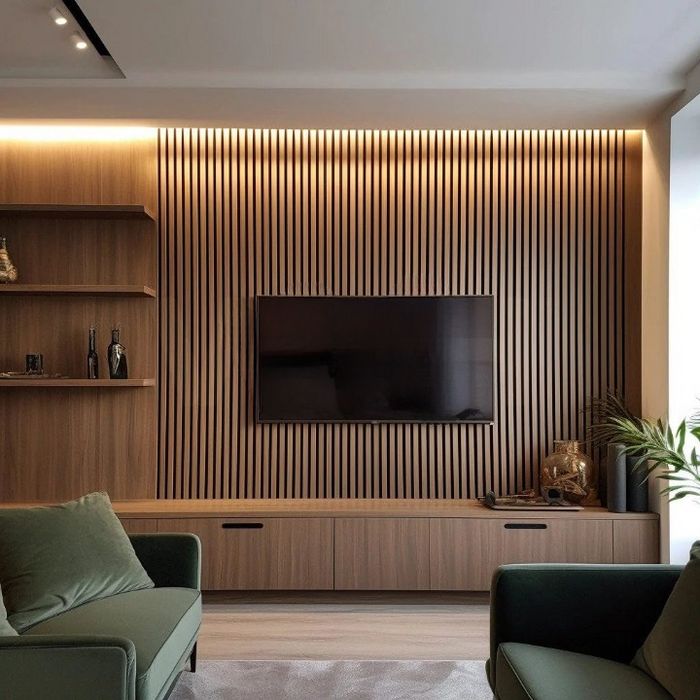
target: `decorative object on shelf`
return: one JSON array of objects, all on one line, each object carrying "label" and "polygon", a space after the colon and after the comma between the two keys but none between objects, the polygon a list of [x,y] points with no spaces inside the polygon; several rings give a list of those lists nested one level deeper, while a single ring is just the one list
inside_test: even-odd
[{"label": "decorative object on shelf", "polygon": [[484,499],[479,499],[484,505],[493,510],[551,510],[555,509],[559,510],[576,511],[582,510],[582,506],[569,503],[560,492],[554,489],[550,489],[539,495],[533,490],[527,490],[517,494],[499,497],[492,491],[488,491]]},{"label": "decorative object on shelf", "polygon": [[6,238],[0,236],[0,283],[13,283],[17,281],[18,277],[18,273],[17,269],[12,262],[9,256],[6,245]]},{"label": "decorative object on shelf", "polygon": [[606,499],[604,505],[612,512],[626,512],[627,508],[627,458],[624,445],[619,443],[608,443],[607,448],[605,473],[606,491]]},{"label": "decorative object on shelf", "polygon": [[700,412],[681,421],[675,431],[666,420],[653,421],[636,416],[630,411],[622,397],[612,392],[604,398],[595,400],[588,406],[593,418],[589,433],[599,446],[610,442],[623,443],[625,455],[632,457],[631,472],[640,470],[645,481],[653,471],[658,478],[665,480],[670,484],[660,492],[667,495],[671,501],[691,496],[700,499],[700,455],[694,446],[685,447],[688,436],[695,442],[700,441]]},{"label": "decorative object on shelf", "polygon": [[112,331],[112,341],[108,347],[108,359],[110,379],[128,379],[128,374],[126,348],[120,342],[120,329],[115,327]]},{"label": "decorative object on shelf", "polygon": [[597,500],[596,475],[595,467],[591,458],[580,450],[579,442],[574,439],[564,441],[555,441],[553,453],[546,457],[542,464],[540,472],[540,486],[542,490],[554,489],[560,492],[565,499],[576,504],[591,504]]},{"label": "decorative object on shelf", "polygon": [[628,512],[648,512],[648,481],[647,477],[648,469],[645,465],[641,465],[640,469],[634,468],[639,458],[634,454],[627,454],[625,459],[626,465],[626,504]]},{"label": "decorative object on shelf", "polygon": [[25,371],[27,375],[44,375],[43,362],[43,355],[40,353],[30,353],[25,355]]},{"label": "decorative object on shelf", "polygon": [[89,346],[87,358],[87,379],[99,379],[99,370],[98,355],[96,351],[96,329],[92,326],[89,330]]}]

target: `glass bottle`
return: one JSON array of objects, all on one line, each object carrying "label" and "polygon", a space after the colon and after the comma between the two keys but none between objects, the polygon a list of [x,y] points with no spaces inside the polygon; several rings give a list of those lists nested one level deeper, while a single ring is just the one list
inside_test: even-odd
[{"label": "glass bottle", "polygon": [[110,379],[127,379],[128,375],[126,349],[120,342],[120,331],[117,327],[112,330],[112,341],[108,347],[108,359]]},{"label": "glass bottle", "polygon": [[96,351],[96,329],[92,326],[89,330],[89,348],[87,358],[87,375],[88,379],[98,379],[99,377],[98,355]]}]

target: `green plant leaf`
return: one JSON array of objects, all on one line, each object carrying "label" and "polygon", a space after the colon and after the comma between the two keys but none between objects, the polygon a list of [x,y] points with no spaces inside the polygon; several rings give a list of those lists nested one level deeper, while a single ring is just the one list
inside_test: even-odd
[{"label": "green plant leaf", "polygon": [[678,491],[672,492],[669,500],[674,501],[679,500],[688,496],[696,496],[700,494],[700,490],[694,490],[696,491],[689,490],[684,491]]},{"label": "green plant leaf", "polygon": [[695,446],[686,454],[688,434],[700,443],[700,410],[689,419],[681,420],[675,431],[667,420],[660,419],[651,421],[632,415],[621,396],[609,392],[603,399],[592,399],[589,405],[591,416],[589,431],[592,445],[601,446],[612,443],[622,444],[624,454],[634,457],[632,469],[645,471],[644,481],[654,472],[659,478],[667,480],[668,486],[661,492],[668,494],[672,501],[691,495],[700,496],[700,456]]},{"label": "green plant leaf", "polygon": [[686,423],[684,419],[679,425],[676,433],[677,441],[677,450],[682,453],[684,450],[686,438]]}]

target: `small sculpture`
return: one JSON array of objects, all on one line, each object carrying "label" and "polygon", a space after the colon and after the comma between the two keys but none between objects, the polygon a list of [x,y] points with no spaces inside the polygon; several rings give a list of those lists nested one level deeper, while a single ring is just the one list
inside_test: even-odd
[{"label": "small sculpture", "polygon": [[6,246],[6,237],[0,237],[0,283],[12,283],[17,281],[18,277],[17,269],[13,264],[9,256]]},{"label": "small sculpture", "polygon": [[108,360],[110,379],[128,379],[127,359],[124,346],[120,344],[120,331],[117,327],[112,330],[112,341],[108,347]]}]

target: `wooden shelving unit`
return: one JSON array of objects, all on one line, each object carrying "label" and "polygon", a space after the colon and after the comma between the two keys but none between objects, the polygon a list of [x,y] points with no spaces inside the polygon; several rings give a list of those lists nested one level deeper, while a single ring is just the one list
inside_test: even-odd
[{"label": "wooden shelving unit", "polygon": [[[147,206],[132,204],[38,204],[1,203],[0,208],[0,219],[11,221],[27,219],[37,220],[36,225],[32,224],[20,227],[23,231],[22,236],[29,236],[35,232],[45,230],[46,223],[55,220],[72,220],[77,224],[78,220],[121,221],[127,226],[141,222],[152,224],[156,220]],[[112,299],[134,298],[153,299],[157,297],[156,288],[143,284],[99,284],[8,283],[0,285],[0,299],[11,297],[49,297],[83,299],[95,298]],[[0,389],[114,389],[154,387],[157,381],[151,377],[121,380],[101,379],[92,380],[73,376],[62,378],[0,378]],[[125,313],[131,324],[140,324],[141,312],[134,307]],[[45,334],[36,342],[42,349],[50,345],[50,336]],[[74,318],[82,306],[71,307],[65,313]],[[105,226],[105,233],[119,236],[119,230]],[[42,279],[35,269],[30,279]],[[73,368],[63,370],[68,374],[73,374],[77,371]],[[152,240],[143,238],[144,245],[152,245]],[[75,225],[64,228],[67,232],[75,229]],[[32,319],[32,323],[40,329],[42,325]],[[143,373],[149,375],[153,368],[149,367]],[[91,310],[90,315],[94,317],[97,312]],[[118,236],[117,241],[127,240]],[[40,268],[41,273],[49,270]],[[76,241],[71,239],[74,246]]]},{"label": "wooden shelving unit", "polygon": [[140,297],[156,298],[156,290],[151,287],[143,285],[67,285],[45,284],[11,284],[0,284],[0,295],[13,296],[88,296],[92,297],[113,296]]},{"label": "wooden shelving unit", "polygon": [[143,220],[155,221],[155,217],[149,209],[142,205],[102,204],[25,204],[21,203],[13,204],[0,204],[0,218],[33,218],[56,219],[80,219]]},{"label": "wooden shelving unit", "polygon": [[155,379],[153,378],[119,380],[105,379],[99,379],[95,380],[74,378],[49,378],[45,379],[0,379],[0,389],[29,388],[108,388],[112,389],[125,388],[150,387],[155,386]]},{"label": "wooden shelving unit", "polygon": [[[114,498],[155,497],[156,486],[158,419],[158,321],[157,294],[159,235],[158,208],[157,136],[108,143],[95,140],[17,142],[0,139],[0,159],[5,177],[0,177],[0,230],[20,277],[14,285],[0,284],[0,371],[23,371],[27,354],[42,353],[46,377],[0,379],[0,417],[3,458],[0,462],[0,483],[4,502],[24,498],[69,500],[77,494],[105,489]],[[114,328],[119,326],[129,366],[129,380],[109,380],[108,345]],[[88,329],[95,326],[100,379],[87,380]]]}]

